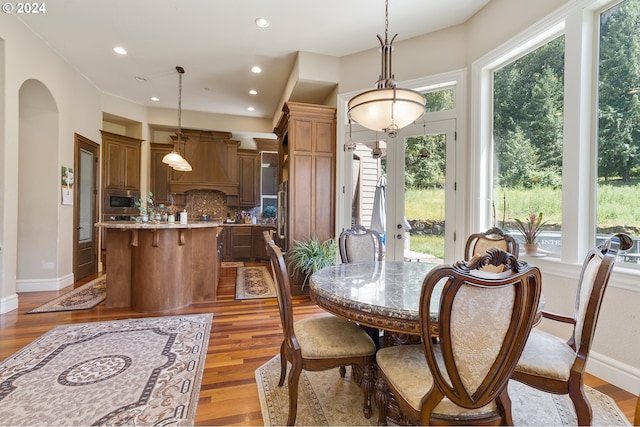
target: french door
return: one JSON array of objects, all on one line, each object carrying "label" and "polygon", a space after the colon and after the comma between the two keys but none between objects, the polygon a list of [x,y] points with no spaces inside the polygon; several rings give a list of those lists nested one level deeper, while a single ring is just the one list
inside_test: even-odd
[{"label": "french door", "polygon": [[456,122],[454,118],[414,124],[400,130],[396,138],[390,138],[383,134],[361,128],[348,130],[345,140],[353,140],[356,144],[345,166],[346,188],[350,188],[346,198],[351,204],[351,223],[357,223],[375,229],[385,236],[385,261],[417,261],[440,262],[454,259],[454,231],[452,226],[446,227],[447,223],[454,224],[455,202],[455,165],[456,153],[455,134]]}]

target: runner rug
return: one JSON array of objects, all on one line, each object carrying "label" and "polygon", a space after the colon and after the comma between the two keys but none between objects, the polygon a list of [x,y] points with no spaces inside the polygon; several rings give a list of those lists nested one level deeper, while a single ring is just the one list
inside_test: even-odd
[{"label": "runner rug", "polygon": [[[356,383],[352,382],[349,373],[345,378],[341,378],[337,369],[314,372],[303,371],[299,379],[298,398],[298,407],[296,425],[318,426],[323,425],[362,426],[377,425],[378,410],[373,404],[374,414],[370,419],[365,419],[362,411],[363,401],[362,391]],[[558,396],[542,392],[512,380],[509,385],[509,391],[512,401],[512,412],[515,425],[556,426],[576,426],[577,421],[572,404],[568,396]],[[274,426],[285,425],[288,412],[288,393],[286,384],[282,387],[277,387],[280,371],[279,355],[254,371],[265,426]],[[593,426],[626,426],[631,425],[612,399],[596,390],[585,387],[593,410]]]},{"label": "runner rug", "polygon": [[58,297],[26,313],[26,314],[52,312],[60,311],[81,310],[89,309],[94,307],[106,299],[106,275],[100,277]]},{"label": "runner rug", "polygon": [[207,350],[212,313],[204,314],[133,319],[57,326],[0,364],[0,412],[2,425],[193,425]]},{"label": "runner rug", "polygon": [[239,300],[275,297],[277,296],[274,282],[268,269],[262,265],[257,267],[238,267],[236,278],[236,294],[235,299]]}]

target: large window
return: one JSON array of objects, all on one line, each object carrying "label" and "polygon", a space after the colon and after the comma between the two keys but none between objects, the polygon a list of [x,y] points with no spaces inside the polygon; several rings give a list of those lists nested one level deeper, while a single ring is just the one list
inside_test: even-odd
[{"label": "large window", "polygon": [[598,76],[598,107],[597,194],[597,212],[596,237],[597,241],[617,232],[625,232],[631,235],[636,241],[633,248],[623,257],[623,261],[640,264],[640,251],[637,240],[640,236],[640,211],[638,204],[640,191],[640,0],[626,0],[600,13],[600,20]]},{"label": "large window", "polygon": [[[540,249],[551,254],[560,254],[561,245],[563,119],[564,101],[564,36],[561,36],[495,71],[493,75],[494,90],[493,97],[493,139],[494,143],[493,194],[493,224],[508,230],[515,230],[514,223],[515,218],[523,220],[530,214],[543,213],[543,219],[550,222],[539,239]],[[519,233],[513,232],[515,237],[520,238]]]}]

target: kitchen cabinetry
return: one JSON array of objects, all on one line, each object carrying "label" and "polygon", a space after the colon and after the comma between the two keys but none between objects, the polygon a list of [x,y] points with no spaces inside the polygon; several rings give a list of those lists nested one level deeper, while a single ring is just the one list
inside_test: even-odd
[{"label": "kitchen cabinetry", "polygon": [[244,207],[254,207],[260,205],[260,154],[258,151],[246,150],[238,150],[238,180],[239,184],[238,195],[238,205]]},{"label": "kitchen cabinetry", "polygon": [[223,237],[223,259],[225,262],[236,261],[245,261],[268,260],[269,258],[267,254],[263,236],[264,231],[274,230],[274,226],[262,225],[229,225],[224,227]]},{"label": "kitchen cabinetry", "polygon": [[190,190],[215,190],[223,192],[228,195],[238,195],[238,166],[237,149],[240,141],[231,140],[231,132],[195,130],[183,130],[183,134],[186,139],[181,139],[183,157],[192,165],[192,171],[186,172],[173,171],[170,182],[170,192],[182,194]]},{"label": "kitchen cabinetry", "polygon": [[149,189],[154,195],[155,203],[163,203],[169,206],[170,192],[171,168],[166,164],[162,162],[162,159],[173,150],[173,146],[168,144],[150,143],[150,176]]},{"label": "kitchen cabinetry", "polygon": [[102,156],[103,162],[102,166],[103,174],[103,189],[115,189],[135,191],[140,191],[141,144],[142,140],[112,133],[105,131],[101,131],[102,137]]},{"label": "kitchen cabinetry", "polygon": [[302,241],[316,235],[321,241],[335,236],[335,161],[336,139],[336,108],[303,103],[287,102],[283,108],[283,113],[274,131],[278,138],[279,146],[279,180],[280,188],[286,188],[284,205],[287,209],[285,221],[279,223],[279,234],[284,235],[284,240],[278,242],[281,247],[290,248],[295,240]]}]

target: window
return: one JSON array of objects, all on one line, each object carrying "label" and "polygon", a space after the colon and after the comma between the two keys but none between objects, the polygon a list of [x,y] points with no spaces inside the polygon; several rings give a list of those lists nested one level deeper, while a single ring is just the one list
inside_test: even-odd
[{"label": "window", "polygon": [[494,143],[493,194],[493,224],[510,231],[524,242],[513,226],[515,218],[523,220],[530,214],[543,213],[543,219],[549,223],[539,238],[539,244],[542,250],[554,254],[560,254],[561,245],[563,123],[564,97],[564,36],[560,36],[493,72],[493,139]]},{"label": "window", "polygon": [[640,209],[638,209],[638,198],[640,194],[640,31],[640,0],[626,0],[606,10],[599,15],[598,107],[597,158],[597,202],[596,241],[598,242],[617,232],[626,232],[636,240],[634,246],[621,257],[624,262],[640,264],[640,248],[637,241],[640,236]]},{"label": "window", "polygon": [[278,161],[278,152],[261,152],[261,206],[262,216],[266,218],[275,218],[277,206]]}]

